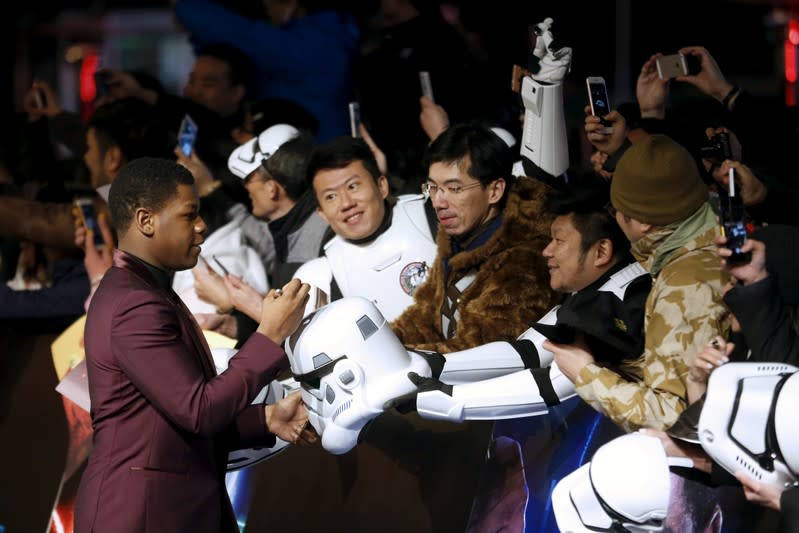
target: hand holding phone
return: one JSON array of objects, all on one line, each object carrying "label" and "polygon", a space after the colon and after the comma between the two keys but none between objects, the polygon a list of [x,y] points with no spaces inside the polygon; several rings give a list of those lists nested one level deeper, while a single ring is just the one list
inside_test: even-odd
[{"label": "hand holding phone", "polygon": [[660,79],[670,79],[682,76],[698,74],[701,70],[701,57],[693,55],[686,55],[680,53],[657,57],[656,62],[658,73]]},{"label": "hand holding phone", "polygon": [[34,87],[33,91],[36,109],[45,109],[47,106],[47,100],[46,93],[42,89]]},{"label": "hand holding phone", "polygon": [[79,222],[88,230],[92,232],[93,236],[93,241],[95,248],[100,249],[104,248],[104,242],[102,233],[98,223],[96,213],[93,202],[91,198],[79,198],[75,200],[76,212]]},{"label": "hand holding phone", "polygon": [[747,240],[748,234],[744,219],[744,207],[741,197],[736,192],[734,177],[734,169],[729,168],[729,184],[728,195],[719,195],[721,232],[727,241],[725,246],[732,251],[732,255],[726,258],[726,262],[731,265],[739,265],[751,262],[751,252],[742,252],[741,248]]},{"label": "hand holding phone", "polygon": [[590,106],[592,115],[600,117],[601,124],[604,126],[599,132],[605,134],[611,134],[613,130],[608,121],[604,118],[611,110],[605,81],[603,77],[597,76],[586,77],[587,88]]},{"label": "hand holding phone", "polygon": [[181,123],[177,139],[181,150],[187,158],[191,156],[198,132],[198,128],[196,124],[190,116],[191,115],[185,114]]}]

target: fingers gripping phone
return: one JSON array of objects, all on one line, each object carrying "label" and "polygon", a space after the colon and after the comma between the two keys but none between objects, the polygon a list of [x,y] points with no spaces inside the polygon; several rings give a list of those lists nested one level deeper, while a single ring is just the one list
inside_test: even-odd
[{"label": "fingers gripping phone", "polygon": [[719,195],[720,211],[720,219],[722,235],[727,238],[726,247],[734,253],[726,259],[727,263],[732,265],[745,264],[751,260],[751,252],[742,252],[741,248],[748,238],[748,233],[744,219],[744,207],[741,197],[736,192],[734,177],[734,170],[730,168],[728,195]]},{"label": "fingers gripping phone", "polygon": [[93,241],[96,248],[101,249],[104,247],[104,243],[103,236],[98,223],[96,213],[93,202],[91,198],[79,198],[75,200],[75,205],[77,209],[77,215],[81,224],[88,230],[92,231],[93,235]]},{"label": "fingers gripping phone", "polygon": [[601,123],[604,127],[599,132],[607,134],[612,133],[612,128],[609,122],[602,117],[608,114],[611,110],[605,81],[603,77],[596,76],[586,77],[586,81],[590,106],[592,115],[600,117]]},{"label": "fingers gripping phone", "polygon": [[187,113],[182,120],[178,134],[178,143],[183,154],[187,157],[191,156],[196,139],[197,136],[198,128],[196,124],[190,116]]}]

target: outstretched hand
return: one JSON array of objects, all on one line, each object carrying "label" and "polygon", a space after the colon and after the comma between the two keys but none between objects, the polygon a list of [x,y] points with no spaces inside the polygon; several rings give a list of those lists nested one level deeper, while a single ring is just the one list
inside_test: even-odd
[{"label": "outstretched hand", "polygon": [[265,416],[267,428],[272,434],[289,443],[311,444],[317,441],[318,437],[314,430],[307,426],[308,420],[307,410],[301,399],[301,393],[297,391],[276,402],[265,407]]}]

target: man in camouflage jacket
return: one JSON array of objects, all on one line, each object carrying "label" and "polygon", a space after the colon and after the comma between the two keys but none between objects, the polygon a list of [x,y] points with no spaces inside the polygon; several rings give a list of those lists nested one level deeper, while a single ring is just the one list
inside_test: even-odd
[{"label": "man in camouflage jacket", "polygon": [[695,354],[716,335],[725,335],[727,310],[722,300],[722,288],[726,280],[715,252],[714,237],[719,234],[714,214],[707,200],[708,193],[692,157],[684,148],[665,136],[652,135],[634,144],[619,161],[611,186],[611,198],[617,221],[631,242],[633,254],[654,279],[645,307],[645,341],[643,355],[617,372],[596,363],[592,355],[581,347],[553,345],[556,361],[563,372],[575,382],[577,394],[628,432],[644,427],[663,429],[670,427],[686,406],[686,382],[689,366]]}]

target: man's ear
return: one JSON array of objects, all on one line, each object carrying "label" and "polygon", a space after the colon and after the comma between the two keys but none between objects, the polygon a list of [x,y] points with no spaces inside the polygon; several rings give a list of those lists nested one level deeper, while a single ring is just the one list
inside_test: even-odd
[{"label": "man's ear", "polygon": [[381,198],[384,199],[388,196],[390,189],[387,177],[382,175],[377,178],[377,185],[381,195]]},{"label": "man's ear", "polygon": [[613,260],[613,245],[611,240],[606,238],[602,238],[593,246],[595,247],[594,254],[594,267],[602,267],[607,265]]},{"label": "man's ear", "polygon": [[640,230],[643,234],[647,234],[652,230],[654,226],[652,224],[639,222],[639,226]]},{"label": "man's ear", "polygon": [[104,170],[107,176],[115,176],[126,162],[126,159],[118,146],[112,146],[106,150],[103,159]]},{"label": "man's ear", "polygon": [[490,205],[494,205],[498,203],[502,198],[507,184],[504,178],[498,178],[488,185],[489,196],[488,200]]},{"label": "man's ear", "polygon": [[147,209],[139,207],[136,210],[134,214],[133,222],[140,233],[148,237],[152,237],[155,230],[155,226],[153,214]]}]

